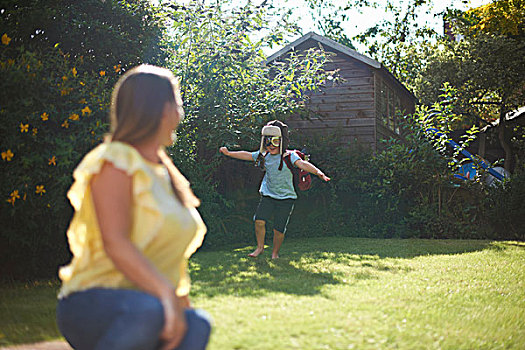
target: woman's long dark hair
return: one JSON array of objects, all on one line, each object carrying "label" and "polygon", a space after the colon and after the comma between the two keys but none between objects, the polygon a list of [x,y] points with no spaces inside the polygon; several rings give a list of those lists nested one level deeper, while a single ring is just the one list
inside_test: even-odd
[{"label": "woman's long dark hair", "polygon": [[[110,113],[111,127],[110,140],[124,142],[132,145],[136,145],[148,140],[156,134],[159,128],[165,106],[169,103],[179,106],[178,111],[182,114],[182,102],[177,80],[169,70],[155,66],[141,65],[126,72],[119,80],[113,90]],[[184,206],[192,208],[199,206],[200,202],[191,189],[189,183],[176,167],[163,149],[159,155],[162,162],[167,168],[171,178],[172,186],[175,196]]]}]

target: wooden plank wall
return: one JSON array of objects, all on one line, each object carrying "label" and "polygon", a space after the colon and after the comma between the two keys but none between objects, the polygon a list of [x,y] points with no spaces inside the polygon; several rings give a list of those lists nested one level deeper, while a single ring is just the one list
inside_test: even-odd
[{"label": "wooden plank wall", "polygon": [[[338,133],[341,143],[346,143],[354,141],[368,145],[375,150],[375,125],[375,109],[373,72],[369,66],[353,58],[343,54],[334,52],[336,54],[329,63],[324,66],[326,70],[339,70],[339,74],[342,79],[341,83],[324,86],[321,90],[310,95],[310,99],[306,106],[310,110],[314,112],[311,120],[304,120],[296,116],[292,116],[286,120],[291,129],[299,129],[303,132],[321,132],[325,134]],[[307,41],[299,49],[304,49],[318,44],[317,42],[311,43]]]},{"label": "wooden plank wall", "polygon": [[410,114],[414,113],[415,107],[415,101],[413,96],[401,86],[399,82],[395,81],[393,77],[389,74],[378,70],[375,75],[375,88],[376,104],[375,102],[377,120],[376,129],[376,144],[380,146],[380,141],[391,138],[399,138],[399,136],[392,130],[385,126],[381,119],[381,115],[379,99],[380,93],[380,84],[383,83],[387,85],[400,99],[401,108],[404,110],[405,114]]},{"label": "wooden plank wall", "polygon": [[392,137],[396,137],[395,133],[386,126],[381,118],[381,101],[380,103],[381,95],[381,84],[386,83],[387,87],[393,88],[391,84],[389,84],[379,72],[380,71],[376,71],[375,78],[375,85],[376,99],[375,103],[376,111],[376,142],[380,149],[380,144],[382,140],[388,139]]}]

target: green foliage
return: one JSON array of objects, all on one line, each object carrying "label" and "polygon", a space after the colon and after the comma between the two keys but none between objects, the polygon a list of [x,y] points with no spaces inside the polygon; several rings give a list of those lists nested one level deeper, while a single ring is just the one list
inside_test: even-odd
[{"label": "green foliage", "polygon": [[[103,133],[107,130],[106,119],[109,100],[109,77],[77,69],[74,61],[58,50],[51,50],[44,55],[17,49],[10,50],[3,47],[1,54],[2,78],[0,85],[0,100],[4,101],[1,112],[3,122],[0,126],[2,158],[0,165],[4,185],[0,190],[2,220],[5,224],[1,234],[3,240],[10,242],[10,246],[2,245],[2,253],[3,267],[16,269],[20,267],[9,266],[11,262],[20,258],[17,254],[41,256],[46,251],[56,258],[64,260],[67,252],[63,244],[66,225],[71,213],[70,207],[65,197],[66,191],[71,183],[72,170],[87,151],[101,140]],[[38,271],[42,267],[24,266]]]},{"label": "green foliage", "polygon": [[342,5],[340,1],[324,0],[307,0],[306,3],[307,3],[315,25],[322,35],[350,48],[356,49],[351,38],[347,35],[343,25],[346,21],[350,20],[350,15],[346,12],[351,8],[360,8],[370,6],[375,6],[376,4],[367,0],[358,0],[348,1]]},{"label": "green foliage", "polygon": [[431,108],[419,107],[415,115],[405,117],[401,125],[403,138],[386,140],[375,154],[353,143],[341,145],[337,143],[338,135],[329,135],[325,138],[311,138],[300,140],[299,144],[307,144],[313,159],[333,180],[329,183],[313,189],[308,197],[308,202],[316,204],[301,208],[299,203],[294,215],[302,217],[296,220],[292,218],[290,228],[295,232],[294,225],[298,225],[298,234],[304,234],[305,229],[312,234],[320,232],[369,237],[408,237],[431,238],[483,237],[491,234],[480,227],[486,222],[479,219],[480,215],[478,208],[483,188],[479,182],[470,186],[454,179],[453,175],[462,163],[458,154],[473,138],[476,130],[469,131],[454,151],[448,144],[449,139],[446,133],[450,130],[454,119],[451,115],[454,91],[445,86],[441,102],[434,104]]},{"label": "green foliage", "polygon": [[421,15],[424,9],[432,6],[432,2],[428,0],[420,0],[394,1],[388,0],[383,5],[388,16],[353,39],[366,46],[366,53],[383,64],[390,72],[410,89],[413,88],[414,75],[418,72],[414,67],[419,67],[423,62],[422,54],[428,52],[428,43],[437,37],[437,33],[425,22],[421,20]]},{"label": "green foliage", "polygon": [[69,53],[75,59],[82,57],[83,61],[79,63],[83,69],[97,71],[120,65],[125,69],[144,62],[151,63],[160,63],[165,57],[159,44],[163,28],[160,16],[150,1],[142,0],[85,0],[81,1],[71,0],[3,0],[1,7],[0,35],[7,33],[12,40],[11,46],[24,48],[33,52],[46,52],[51,47],[58,45],[65,53]]},{"label": "green foliage", "polygon": [[0,220],[4,223],[0,235],[0,264],[3,278],[20,277],[25,275],[48,276],[55,274],[57,265],[65,263],[69,259],[65,233],[72,211],[65,194],[72,183],[72,172],[82,157],[101,140],[108,128],[106,123],[111,89],[124,69],[141,61],[152,47],[144,44],[154,42],[157,49],[159,40],[153,37],[159,33],[156,20],[145,16],[147,2],[143,1],[30,1],[3,1],[1,8],[0,37],[0,69],[2,76],[0,83],[1,153],[0,169],[3,185],[0,191]]},{"label": "green foliage", "polygon": [[255,33],[267,26],[271,15],[267,6],[256,7],[249,4],[240,9],[228,10],[219,5],[207,6],[194,2],[185,6],[171,6],[167,14],[172,21],[169,43],[170,53],[168,64],[180,78],[185,104],[186,117],[179,134],[190,139],[198,156],[209,160],[220,146],[252,143],[257,141],[260,127],[270,119],[282,118],[300,108],[307,92],[315,89],[328,75],[321,69],[328,56],[320,50],[312,50],[300,57],[293,53],[282,61],[269,66],[265,64],[266,58],[262,52],[263,47],[282,43],[283,32],[292,31],[291,27],[284,25],[274,28],[268,28],[269,34],[255,40]]},{"label": "green foliage", "polygon": [[508,37],[485,34],[469,37],[459,42],[444,42],[437,46],[431,55],[427,56],[427,64],[420,70],[417,80],[417,93],[423,103],[430,103],[438,97],[440,88],[446,81],[458,90],[458,111],[470,118],[470,123],[476,122],[480,119],[489,122],[499,117],[499,108],[494,108],[494,105],[503,104],[509,107],[518,106],[523,100],[523,78],[525,73],[523,56],[525,52],[525,45],[522,40],[519,41]]},{"label": "green foliage", "polygon": [[493,187],[488,188],[488,194],[483,202],[487,216],[487,220],[500,238],[504,239],[509,238],[521,240],[525,240],[525,207],[523,204],[525,201],[525,167],[523,164],[512,176],[512,177],[504,182],[495,183]]},{"label": "green foliage", "polygon": [[[471,12],[464,13],[452,12],[447,15],[455,20],[455,31],[463,35],[463,39],[458,42],[446,40],[437,44],[433,53],[427,56],[424,64],[419,71],[416,81],[416,92],[423,103],[428,104],[438,98],[440,88],[445,81],[457,90],[457,98],[454,112],[461,117],[462,128],[467,128],[473,125],[484,126],[499,119],[499,140],[505,152],[505,168],[512,173],[516,156],[512,140],[514,135],[503,120],[508,112],[520,106],[525,98],[524,80],[525,76],[525,43],[523,36],[511,34],[504,30],[502,32],[491,30],[494,26],[492,20],[497,21],[496,17],[473,16]],[[497,7],[515,1],[499,1],[493,6]],[[523,16],[515,18],[523,23]]]},{"label": "green foliage", "polygon": [[501,34],[518,38],[518,37],[525,38],[525,28],[523,25],[525,22],[525,0],[500,0],[494,1],[489,4],[475,8],[467,12],[465,18],[470,26],[469,29],[471,33],[479,32]]},{"label": "green foliage", "polygon": [[463,161],[474,162],[480,167],[479,160],[466,158],[460,154],[462,151],[467,149],[468,145],[475,139],[479,129],[476,125],[465,131],[457,143],[449,137],[449,133],[453,131],[457,126],[458,121],[461,121],[461,117],[454,113],[458,101],[457,96],[457,90],[451,87],[448,83],[444,83],[439,97],[439,101],[433,104],[430,108],[424,105],[419,105],[416,112],[413,117],[416,123],[418,132],[413,129],[408,134],[422,132],[426,139],[430,140],[433,146],[444,158],[452,171],[457,171]]},{"label": "green foliage", "polygon": [[[186,115],[170,153],[203,202],[200,210],[209,230],[204,247],[213,248],[233,242],[253,242],[253,215],[258,197],[257,190],[262,173],[249,164],[219,156],[218,147],[225,145],[232,149],[258,149],[260,127],[272,119],[284,119],[293,113],[303,114],[306,95],[332,76],[321,68],[330,57],[322,51],[312,50],[299,57],[295,52],[266,66],[262,48],[280,44],[285,35],[295,30],[288,23],[288,13],[279,16],[266,5],[230,9],[227,5],[208,6],[195,2],[183,6],[161,1],[159,7],[148,8],[144,1],[125,1],[47,2],[27,0],[21,3],[8,2],[2,14],[0,57],[0,113],[3,122],[0,126],[2,160],[0,166],[4,186],[0,190],[0,219],[5,223],[0,233],[2,276],[54,274],[57,264],[68,261],[64,234],[72,211],[64,196],[71,183],[71,173],[83,155],[101,140],[105,131],[110,91],[122,71],[140,62],[160,62],[162,47],[167,48],[166,63],[181,79]],[[433,127],[445,135],[459,123],[457,108],[462,91],[449,88],[434,100],[441,102],[418,110],[414,118],[406,120],[402,141],[389,139],[375,154],[353,143],[342,145],[336,143],[337,135],[310,137],[292,134],[292,145],[307,145],[314,163],[333,178],[329,184],[315,179],[312,190],[301,194],[290,225],[290,236],[342,235],[366,237],[416,237],[473,238],[491,237],[492,233],[481,227],[491,221],[497,229],[511,225],[500,211],[507,195],[517,198],[505,203],[513,218],[522,213],[514,207],[520,200],[521,178],[514,179],[499,191],[490,189],[486,205],[481,205],[486,190],[478,183],[467,186],[453,182],[452,173],[461,163],[457,153],[446,149],[446,137],[429,138],[428,128]],[[38,15],[33,4],[41,6],[42,18],[31,30],[27,20]],[[460,143],[465,148],[477,131],[473,128]],[[282,21],[275,27],[269,27],[270,19],[277,17]],[[264,29],[266,34],[262,37],[254,35]],[[50,20],[58,12],[57,21]],[[79,26],[66,26],[70,22]]]},{"label": "green foliage", "polygon": [[405,117],[402,126],[402,140],[392,139],[386,141],[374,155],[354,144],[341,145],[336,143],[337,135],[320,138],[299,139],[299,144],[308,144],[313,159],[332,179],[331,183],[315,187],[307,196],[308,205],[301,205],[300,199],[290,224],[290,235],[306,235],[333,234],[368,237],[475,238],[522,239],[519,234],[521,227],[519,215],[523,213],[519,204],[523,198],[520,180],[509,181],[505,188],[513,188],[512,193],[487,187],[483,182],[485,175],[481,165],[477,165],[479,176],[473,181],[467,182],[453,177],[465,160],[477,162],[482,160],[462,159],[460,152],[474,139],[477,132],[475,127],[465,133],[455,149],[449,145],[450,139],[447,135],[456,121],[454,114],[455,91],[446,85],[440,97],[441,101],[428,108],[420,105],[414,115]]}]

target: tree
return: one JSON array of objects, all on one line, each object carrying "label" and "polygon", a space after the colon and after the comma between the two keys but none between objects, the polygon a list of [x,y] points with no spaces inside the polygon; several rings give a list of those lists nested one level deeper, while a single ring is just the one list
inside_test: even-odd
[{"label": "tree", "polygon": [[[354,43],[362,44],[365,48],[363,53],[375,59],[380,62],[409,89],[413,89],[418,69],[424,62],[424,58],[432,49],[431,43],[437,37],[437,33],[426,23],[420,22],[422,12],[429,13],[432,7],[432,1],[426,0],[383,1],[365,0],[348,0],[342,3],[337,1],[325,0],[307,0],[316,21],[316,26],[321,30],[322,34],[354,49]],[[364,8],[384,8],[385,17],[359,35],[349,38],[343,26],[352,20],[351,11]]]},{"label": "tree", "polygon": [[[423,103],[435,101],[444,82],[448,82],[458,90],[457,107],[456,112],[464,116],[463,124],[479,124],[484,125],[499,118],[498,136],[505,153],[505,168],[511,172],[514,168],[514,151],[510,140],[512,135],[506,124],[505,115],[511,110],[523,104],[525,97],[525,45],[523,28],[525,24],[523,5],[520,11],[513,11],[524,1],[501,0],[466,13],[454,12],[448,15],[458,20],[456,30],[463,35],[464,39],[458,42],[443,41],[437,45],[433,54],[426,58],[428,63],[419,72],[417,93]],[[502,24],[502,18],[514,18],[507,24]],[[506,10],[511,11],[504,16]]]},{"label": "tree", "polygon": [[[277,27],[268,27],[271,8],[265,5],[255,7],[249,3],[242,8],[226,9],[223,4],[208,6],[195,2],[185,6],[169,6],[168,14],[173,22],[170,29],[169,49],[170,53],[168,64],[180,78],[186,112],[186,116],[180,134],[192,135],[192,141],[199,156],[207,158],[216,153],[216,148],[222,141],[231,144],[248,144],[259,139],[258,133],[261,125],[272,118],[284,118],[286,114],[299,111],[309,90],[317,89],[327,76],[322,67],[327,58],[326,54],[319,49],[310,51],[303,56],[293,54],[283,61],[271,66],[265,64],[266,57],[263,52],[264,47],[282,43],[286,33],[294,29],[287,24],[288,13],[279,19]],[[267,35],[259,36],[260,31],[267,31]],[[207,135],[193,133],[194,129]]]},{"label": "tree", "polygon": [[525,11],[525,0],[502,0],[494,1],[489,4],[472,9],[466,13],[471,18],[469,32],[481,32],[505,35],[516,39],[525,37],[525,29],[524,25]]},{"label": "tree", "polygon": [[0,36],[7,32],[11,40],[11,47],[23,47],[30,51],[46,51],[57,44],[66,53],[70,54],[74,59],[82,57],[84,67],[97,71],[120,64],[123,69],[145,62],[159,64],[165,58],[160,43],[163,30],[163,23],[157,8],[146,0],[85,0],[81,1],[69,0],[3,0],[1,7]]},{"label": "tree", "polygon": [[65,195],[72,182],[72,172],[84,154],[101,140],[107,129],[107,119],[111,88],[125,68],[146,61],[153,63],[162,58],[159,22],[156,17],[148,17],[149,10],[147,1],[88,0],[80,1],[7,0],[0,5],[0,70],[2,77],[0,81],[0,153],[0,172],[3,185],[0,189],[0,220],[3,224],[0,234],[0,265],[2,278],[47,277],[55,274],[57,265],[68,260],[65,233],[71,213],[71,208]]}]

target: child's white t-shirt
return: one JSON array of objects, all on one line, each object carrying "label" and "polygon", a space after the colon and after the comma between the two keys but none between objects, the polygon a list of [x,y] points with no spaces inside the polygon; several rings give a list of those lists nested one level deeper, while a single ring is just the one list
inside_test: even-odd
[{"label": "child's white t-shirt", "polygon": [[[264,196],[268,196],[275,199],[296,199],[297,195],[294,189],[293,180],[293,175],[292,173],[284,161],[283,162],[283,166],[281,170],[278,169],[280,164],[281,158],[281,154],[274,155],[267,153],[265,157],[265,169],[266,171],[259,190],[259,193]],[[290,160],[295,167],[295,162],[301,158],[295,152],[291,152]],[[255,161],[261,151],[256,151],[251,153],[254,161]]]}]

